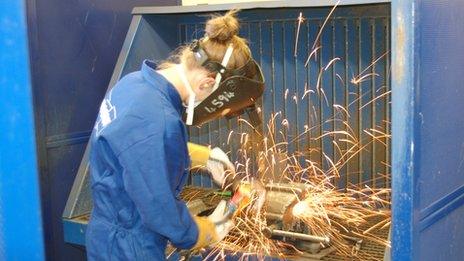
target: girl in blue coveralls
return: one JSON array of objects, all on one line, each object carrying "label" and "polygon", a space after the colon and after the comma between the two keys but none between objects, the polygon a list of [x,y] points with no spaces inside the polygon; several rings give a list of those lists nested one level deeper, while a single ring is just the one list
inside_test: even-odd
[{"label": "girl in blue coveralls", "polygon": [[[144,60],[141,70],[127,75],[121,79],[107,95],[101,105],[99,114],[91,140],[90,170],[93,199],[93,210],[86,234],[86,247],[89,260],[165,260],[165,247],[168,241],[178,248],[187,249],[206,247],[223,239],[232,227],[231,221],[217,226],[210,217],[192,217],[183,201],[179,200],[179,194],[187,178],[190,161],[187,146],[188,138],[182,116],[185,104],[193,97],[197,103],[210,94],[215,84],[215,74],[198,64],[191,49],[187,46],[180,48],[177,58],[178,64],[166,62],[157,67],[152,61]],[[234,47],[226,68],[234,69],[243,66],[252,56],[245,40],[237,36],[239,25],[232,11],[225,15],[212,18],[206,24],[206,36],[199,41],[211,60],[221,62],[229,45]],[[224,181],[224,169],[234,169],[232,165],[222,150],[216,148],[211,151],[211,157],[222,159],[223,166],[207,164],[215,182],[221,185]],[[223,202],[217,209],[225,207]]]}]

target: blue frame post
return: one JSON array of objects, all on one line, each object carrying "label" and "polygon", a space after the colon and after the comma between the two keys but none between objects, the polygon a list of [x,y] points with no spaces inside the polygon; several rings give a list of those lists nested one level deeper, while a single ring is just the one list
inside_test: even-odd
[{"label": "blue frame post", "polygon": [[32,95],[29,66],[28,43],[26,21],[26,0],[11,0],[9,1],[0,1],[0,123],[1,129],[0,143],[0,260],[44,260],[43,240],[36,151]]},{"label": "blue frame post", "polygon": [[392,0],[391,26],[392,30],[392,100],[394,104],[392,108],[392,186],[393,189],[392,198],[392,260],[414,260],[415,256],[417,233],[415,227],[417,214],[415,212],[418,198],[413,195],[418,195],[416,186],[417,172],[417,157],[418,145],[413,142],[418,140],[419,134],[415,122],[415,115],[417,103],[415,93],[417,86],[415,52],[416,48],[415,29],[414,25],[416,21],[414,16],[416,1]]}]

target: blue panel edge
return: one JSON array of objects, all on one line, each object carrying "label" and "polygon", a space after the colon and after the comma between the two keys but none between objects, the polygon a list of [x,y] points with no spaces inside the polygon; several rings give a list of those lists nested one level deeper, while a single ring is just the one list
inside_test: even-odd
[{"label": "blue panel edge", "polygon": [[426,229],[444,217],[451,212],[462,206],[464,203],[464,185],[462,186],[426,208],[421,212],[421,216],[419,224],[420,232]]},{"label": "blue panel edge", "polygon": [[0,80],[1,84],[0,91],[0,123],[2,133],[0,137],[0,255],[0,260],[44,260],[44,244],[38,170],[32,95],[28,41],[26,18],[26,0],[14,0],[12,1],[0,1]]},{"label": "blue panel edge", "polygon": [[82,222],[75,219],[63,219],[64,241],[67,243],[75,244],[78,245],[85,246],[85,234],[87,226],[87,223]]},{"label": "blue panel edge", "polygon": [[416,209],[418,198],[413,196],[418,194],[416,184],[419,168],[414,163],[419,156],[417,153],[418,149],[419,133],[416,127],[416,116],[417,106],[415,96],[418,86],[415,67],[417,50],[415,29],[418,25],[414,14],[417,1],[411,1],[393,0],[391,13],[392,61],[392,99],[395,103],[392,107],[392,222],[392,260],[415,260],[417,248],[417,229],[415,225],[417,221]]}]

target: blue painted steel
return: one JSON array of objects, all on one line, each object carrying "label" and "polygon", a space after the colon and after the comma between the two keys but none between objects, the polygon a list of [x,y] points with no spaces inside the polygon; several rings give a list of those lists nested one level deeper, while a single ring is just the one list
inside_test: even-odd
[{"label": "blue painted steel", "polygon": [[30,80],[28,42],[26,22],[26,11],[25,0],[0,1],[0,86],[0,126],[2,126],[0,140],[0,260],[44,260],[44,249],[42,224],[39,193],[39,183],[37,167],[37,160],[31,84]]},{"label": "blue painted steel", "polygon": [[[419,26],[415,28],[415,37],[420,36],[416,51],[416,56],[421,58],[415,64],[417,79],[417,90],[415,94],[419,103],[416,108],[416,129],[419,139],[414,142],[417,146],[417,156],[418,174],[416,186],[419,190],[415,195],[418,200],[415,210],[422,212],[426,209],[435,209],[432,215],[416,224],[420,230],[418,251],[418,260],[461,260],[464,256],[464,240],[462,233],[464,226],[462,215],[464,211],[462,191],[464,184],[464,133],[460,130],[464,129],[464,122],[462,118],[464,93],[462,86],[462,73],[464,69],[464,49],[462,43],[464,39],[464,28],[457,24],[462,23],[461,15],[464,11],[464,1],[439,1],[435,0],[422,2],[416,8],[417,20]],[[431,234],[437,234],[436,238],[444,248],[439,251],[432,251],[436,246],[426,238]],[[435,207],[436,202],[447,202],[442,208]],[[453,198],[453,193],[462,195]]]},{"label": "blue painted steel", "polygon": [[462,236],[463,226],[464,207],[461,207],[447,213],[445,217],[438,220],[431,226],[420,232],[420,238],[419,249],[412,250],[420,256],[414,260],[421,260],[429,261],[442,260],[459,261],[463,260],[463,238]]},{"label": "blue painted steel", "polygon": [[460,1],[392,1],[392,27],[393,71],[392,75],[393,95],[392,117],[393,137],[393,229],[393,259],[398,260],[461,260],[464,255],[464,242],[462,235],[464,225],[462,221],[464,176],[462,167],[464,136],[460,130],[464,127],[462,118],[464,91],[461,86],[464,63],[464,50],[461,43],[464,39],[464,29],[458,23],[460,15],[464,10],[464,3]]},{"label": "blue painted steel", "polygon": [[[81,260],[85,258],[85,252],[64,242],[61,218],[66,201],[85,148],[87,137],[85,133],[89,133],[95,120],[100,102],[104,95],[131,19],[131,11],[133,7],[147,5],[176,5],[178,0],[164,0],[160,1],[144,0],[129,1],[123,0],[90,0],[80,1],[64,0],[60,1],[48,0],[29,0],[27,4],[33,87],[36,122],[36,132],[41,181],[41,193],[46,251],[47,260]],[[15,10],[9,1],[4,1],[6,6],[3,10]]]},{"label": "blue painted steel", "polygon": [[434,224],[441,219],[445,217],[455,210],[461,207],[464,203],[464,186],[461,186],[460,188],[448,194],[441,199],[437,202],[426,208],[421,210],[421,217],[419,225],[421,232]]},{"label": "blue painted steel", "polygon": [[65,242],[78,245],[84,246],[85,244],[85,236],[87,225],[87,221],[71,220],[63,219],[63,224],[64,230],[68,232],[64,234],[64,238]]},{"label": "blue painted steel", "polygon": [[415,260],[417,253],[412,252],[416,247],[417,232],[414,227],[415,218],[413,212],[417,200],[414,196],[417,192],[414,186],[417,177],[415,173],[417,166],[415,162],[417,155],[414,154],[416,145],[414,141],[418,139],[415,129],[415,117],[414,113],[416,104],[414,97],[417,80],[415,76],[415,58],[416,40],[414,36],[414,29],[411,25],[415,23],[414,10],[415,1],[392,1],[392,64],[396,64],[392,68],[392,99],[395,103],[392,107],[392,147],[392,186],[394,190],[392,194],[392,260]]},{"label": "blue painted steel", "polygon": [[[464,129],[464,120],[461,120],[464,109],[464,88],[462,88],[462,73],[464,69],[464,48],[461,43],[464,39],[464,28],[458,24],[461,20],[457,18],[464,10],[464,2],[458,1],[443,2],[434,0],[420,5],[417,11],[420,26],[416,28],[416,34],[421,36],[420,47],[417,51],[420,56],[420,65],[417,69],[419,74],[419,91],[416,95],[420,102],[419,113],[417,122],[420,133],[421,142],[419,163],[421,167],[420,178],[421,183],[420,196],[420,209],[424,208],[439,200],[452,191],[464,185],[464,133],[460,130]],[[426,188],[434,184],[434,190]],[[435,52],[428,52],[434,48]]]}]

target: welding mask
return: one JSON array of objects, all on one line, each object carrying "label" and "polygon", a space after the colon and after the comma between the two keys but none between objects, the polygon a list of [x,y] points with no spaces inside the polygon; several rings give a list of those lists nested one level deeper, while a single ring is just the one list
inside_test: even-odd
[{"label": "welding mask", "polygon": [[185,117],[187,125],[200,125],[220,117],[232,118],[241,115],[246,111],[250,116],[251,123],[254,125],[260,125],[255,103],[262,95],[264,91],[264,79],[259,65],[251,58],[245,65],[240,68],[234,69],[225,69],[233,51],[233,45],[229,46],[221,63],[215,61],[211,61],[198,40],[195,40],[190,47],[198,64],[210,71],[216,73],[215,84],[210,95],[200,102],[195,104],[195,96],[190,87],[190,98]]}]

